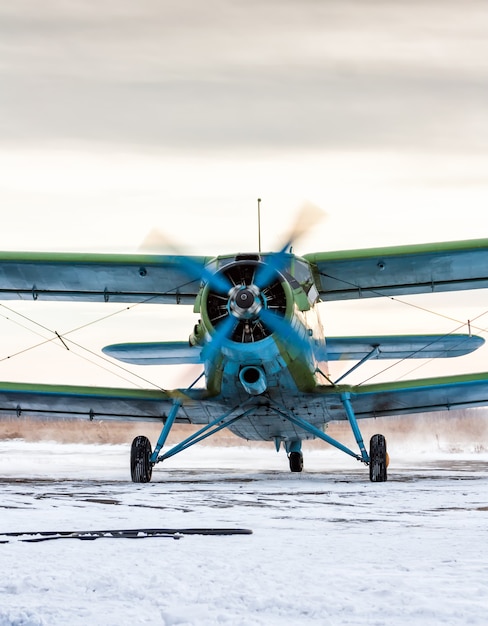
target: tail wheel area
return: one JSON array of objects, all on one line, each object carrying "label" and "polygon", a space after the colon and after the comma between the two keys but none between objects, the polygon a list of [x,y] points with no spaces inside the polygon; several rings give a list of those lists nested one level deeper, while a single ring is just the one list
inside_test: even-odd
[{"label": "tail wheel area", "polygon": [[376,434],[371,437],[370,444],[370,453],[369,455],[370,459],[369,466],[370,482],[385,482],[387,479],[387,469],[389,460],[386,445],[386,440],[384,436],[380,434]]},{"label": "tail wheel area", "polygon": [[289,457],[290,472],[302,472],[303,468],[303,456],[302,452],[298,451],[293,451],[295,452],[290,452]]},{"label": "tail wheel area", "polygon": [[152,475],[152,468],[153,466],[150,460],[152,453],[151,444],[148,438],[144,436],[138,436],[132,441],[131,452],[131,474],[132,482],[139,483],[145,483],[150,482]]}]

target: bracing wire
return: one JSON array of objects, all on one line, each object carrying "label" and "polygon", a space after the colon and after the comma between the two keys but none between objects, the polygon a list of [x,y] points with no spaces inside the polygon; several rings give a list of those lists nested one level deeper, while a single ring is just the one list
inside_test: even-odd
[{"label": "bracing wire", "polygon": [[[380,291],[376,290],[369,290],[377,296],[385,298],[391,301],[396,302],[402,305],[411,307],[447,320],[454,322],[459,325],[455,329],[439,337],[438,341],[446,337],[455,333],[468,326],[470,331],[474,330],[482,334],[488,333],[488,329],[472,324],[476,321],[488,314],[488,310],[474,317],[470,320],[465,322],[434,310],[405,300],[397,297],[384,294]],[[379,376],[412,357],[404,357],[385,367],[361,382],[358,386],[364,385]],[[398,380],[425,366],[435,359],[431,358],[413,368],[397,379]],[[325,277],[334,279],[350,286],[358,287],[354,283],[337,278],[321,272],[320,274]],[[436,342],[432,342],[431,345]]]},{"label": "bracing wire", "polygon": [[[436,340],[425,346],[425,348],[420,349],[408,356],[398,360],[388,366],[385,367],[378,372],[363,381],[358,385],[363,385],[369,382],[373,379],[391,369],[408,360],[417,354],[421,353],[423,349],[430,346],[443,339],[463,329],[467,325],[467,321],[448,333],[446,333]],[[395,380],[400,380],[406,376],[434,361],[434,358],[424,360],[426,361],[419,364]],[[478,319],[488,314],[488,310],[474,318]]]},{"label": "bracing wire", "polygon": [[[21,323],[6,316],[1,316],[9,321],[43,338],[44,341],[37,343],[17,352],[2,358],[0,358],[0,362],[8,360],[47,344],[53,342],[57,345],[57,340],[61,340],[63,346],[58,346],[68,349],[64,342],[66,341],[71,344],[93,356],[141,381],[152,386],[161,391],[167,391],[159,385],[148,379],[133,372],[124,366],[114,362],[103,356],[68,338],[69,335],[118,315],[134,308],[142,304],[150,302],[154,297],[151,297],[96,319],[60,334],[56,331],[49,328],[37,321],[5,305],[0,303],[0,307],[36,326],[53,335],[48,338],[31,328]],[[127,382],[135,383],[123,375],[112,370],[98,362],[94,361],[79,353],[71,350],[74,355],[118,377]],[[136,385],[142,388],[142,385]]]}]

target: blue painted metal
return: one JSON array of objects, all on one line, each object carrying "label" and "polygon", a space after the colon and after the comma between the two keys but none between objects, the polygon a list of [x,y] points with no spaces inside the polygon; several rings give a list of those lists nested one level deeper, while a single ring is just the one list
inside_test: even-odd
[{"label": "blue painted metal", "polygon": [[110,345],[103,348],[102,351],[106,355],[123,362],[139,365],[158,365],[193,364],[202,363],[201,353],[203,349],[199,346],[193,346],[189,345],[188,341],[174,341],[167,342],[127,343]]},{"label": "blue painted metal", "polygon": [[365,463],[369,464],[369,456],[364,445],[364,443],[357,421],[353,408],[350,401],[350,392],[345,392],[347,393],[342,393],[340,397],[345,409],[348,419],[361,452],[362,459]]},{"label": "blue painted metal", "polygon": [[300,428],[340,450],[360,461],[366,462],[362,455],[359,455],[311,424],[307,421],[297,416],[274,403],[270,407],[279,415],[285,418]]},{"label": "blue painted metal", "polygon": [[488,240],[472,240],[370,249],[332,252],[322,252],[304,255],[305,259],[317,268],[317,287],[321,297],[327,301],[385,296],[394,296],[484,288],[488,287],[488,277],[486,271],[488,256]]},{"label": "blue painted metal", "polygon": [[292,326],[289,321],[283,318],[267,309],[263,309],[260,314],[260,318],[279,336],[281,341],[294,347],[299,352],[310,357],[311,359],[312,349],[312,342],[310,337],[302,327],[302,334],[298,330],[299,327]]},{"label": "blue painted metal", "polygon": [[[365,358],[390,359],[413,359],[452,358],[467,355],[480,348],[485,343],[484,338],[470,334],[453,333],[440,335],[427,334],[419,335],[354,336],[327,337],[324,361],[340,361],[349,360],[358,361]],[[377,352],[371,355],[371,351],[375,348],[379,348]]]},{"label": "blue painted metal", "polygon": [[245,391],[250,395],[262,395],[266,390],[268,385],[266,376],[261,366],[246,366],[241,369],[239,373],[239,379]]},{"label": "blue painted metal", "polygon": [[232,334],[239,321],[234,315],[229,315],[219,326],[213,336],[211,341],[207,343],[203,351],[203,358],[207,363],[217,358],[221,351],[224,344],[229,341],[229,338]]},{"label": "blue painted metal", "polygon": [[[484,345],[484,338],[474,335],[453,334],[451,335],[423,335],[355,337],[328,337],[323,360],[329,361],[360,360],[357,364],[337,380],[336,384],[365,362],[372,358],[387,359],[422,358],[447,358],[467,355]],[[187,341],[173,341],[170,342],[121,343],[107,346],[102,349],[103,353],[122,362],[140,365],[157,365],[194,364],[203,362],[201,346],[189,345]],[[308,340],[293,332],[289,340],[294,341],[298,348],[309,350]],[[282,328],[277,330],[283,335]]]},{"label": "blue painted metal", "polygon": [[[150,458],[150,462],[154,464],[158,462],[158,457],[161,450],[165,444],[168,436],[175,421],[178,411],[182,404],[182,399],[175,399],[163,428],[155,448]],[[189,391],[202,377],[203,373],[202,372],[197,378],[188,388]]]},{"label": "blue painted metal", "polygon": [[302,445],[302,441],[300,440],[294,440],[285,443],[286,452],[289,454],[293,452],[301,452]]},{"label": "blue painted metal", "polygon": [[228,419],[226,419],[236,411],[243,406],[241,405],[222,415],[205,426],[198,431],[177,444],[167,452],[159,456],[155,462],[160,462],[175,455],[184,450],[215,434],[221,430],[228,427],[234,423],[250,414],[255,409],[253,407],[238,415]]},{"label": "blue painted metal", "polygon": [[182,400],[176,400],[173,405],[170,411],[161,433],[155,448],[150,458],[150,462],[154,464],[158,461],[158,456],[160,451],[164,445],[176,418],[177,413],[182,404]]}]

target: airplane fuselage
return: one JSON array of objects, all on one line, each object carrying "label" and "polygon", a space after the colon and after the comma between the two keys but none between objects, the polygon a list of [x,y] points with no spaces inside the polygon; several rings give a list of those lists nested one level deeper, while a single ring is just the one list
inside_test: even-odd
[{"label": "airplane fuselage", "polygon": [[201,317],[190,339],[190,344],[203,346],[204,365],[208,392],[229,405],[255,406],[255,411],[230,430],[247,439],[298,438],[296,430],[287,423],[280,424],[274,413],[272,419],[266,420],[268,402],[283,404],[295,393],[311,392],[317,384],[325,382],[326,365],[323,361],[325,350],[324,334],[317,305],[318,299],[310,266],[307,262],[291,254],[282,254],[279,265],[270,271],[265,255],[238,255],[234,257],[220,257],[213,262],[213,270],[228,282],[226,286],[207,284],[203,286],[196,301],[195,310]]}]

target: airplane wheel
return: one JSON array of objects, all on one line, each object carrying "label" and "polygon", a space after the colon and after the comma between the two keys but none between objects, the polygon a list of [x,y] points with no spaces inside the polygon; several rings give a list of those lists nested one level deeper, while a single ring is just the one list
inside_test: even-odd
[{"label": "airplane wheel", "polygon": [[151,480],[153,464],[149,461],[152,453],[150,441],[146,436],[138,436],[133,440],[131,448],[131,477],[133,482],[138,483],[146,483]]},{"label": "airplane wheel", "polygon": [[303,456],[302,452],[291,452],[289,455],[289,463],[291,472],[301,472],[303,469]]},{"label": "airplane wheel", "polygon": [[375,482],[383,482],[387,480],[388,455],[386,448],[386,440],[384,436],[380,434],[376,434],[371,437],[370,444],[370,461],[369,465],[370,481]]}]

